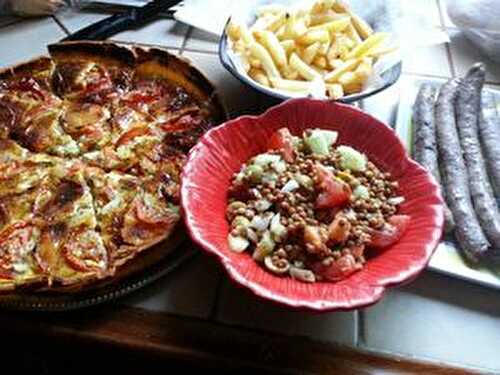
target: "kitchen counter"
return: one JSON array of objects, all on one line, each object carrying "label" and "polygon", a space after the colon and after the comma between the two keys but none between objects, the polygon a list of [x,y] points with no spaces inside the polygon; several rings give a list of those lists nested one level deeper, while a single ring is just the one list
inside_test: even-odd
[{"label": "kitchen counter", "polygon": [[[500,292],[425,270],[417,280],[408,285],[389,290],[381,302],[372,307],[357,311],[320,314],[292,311],[258,299],[245,290],[234,286],[213,258],[200,254],[171,274],[105,308],[111,319],[121,319],[118,309],[124,309],[127,320],[139,313],[155,317],[164,324],[185,318],[200,325],[200,332],[206,332],[208,323],[220,328],[229,339],[231,332],[257,332],[262,335],[290,336],[290,342],[296,342],[302,338],[313,343],[326,343],[365,353],[372,353],[453,366],[484,372],[500,372]],[[265,98],[244,86],[223,69],[217,57],[217,39],[210,35],[169,19],[160,19],[140,29],[119,33],[112,40],[128,43],[138,43],[163,46],[173,53],[189,58],[212,80],[226,103],[231,117],[246,113],[257,113],[269,106]],[[101,14],[81,12],[69,9],[51,17],[26,20],[18,18],[0,18],[0,67],[23,61],[44,53],[47,45],[106,16]],[[421,1],[429,14],[435,15],[436,27],[444,28],[450,35],[451,43],[415,48],[404,59],[402,80],[410,80],[425,77],[447,78],[462,73],[473,61],[484,60],[473,46],[455,29],[437,0]],[[386,91],[362,102],[361,107],[387,123],[393,124],[399,96],[404,94],[397,84]],[[487,85],[500,89],[500,70],[487,60]],[[0,314],[0,327],[9,326],[9,314]],[[33,319],[31,315],[23,314],[15,317],[17,322]],[[421,369],[423,373],[431,373],[431,368]],[[111,323],[102,321],[103,327],[109,327]],[[99,332],[100,327],[95,324],[91,327]],[[44,324],[51,324],[44,315]],[[58,313],[57,318],[64,320],[64,316]],[[72,313],[70,318],[74,321],[76,313]],[[162,340],[161,334],[154,340]],[[237,343],[239,335],[234,333]]]}]

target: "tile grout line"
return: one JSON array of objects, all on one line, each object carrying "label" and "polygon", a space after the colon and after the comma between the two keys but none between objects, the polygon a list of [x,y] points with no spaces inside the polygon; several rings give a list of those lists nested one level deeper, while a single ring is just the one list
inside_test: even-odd
[{"label": "tile grout line", "polygon": [[452,74],[452,77],[456,77],[457,73],[456,71],[455,64],[454,64],[451,52],[451,48],[450,43],[446,43],[445,45],[446,55],[447,53],[447,58],[451,74]]},{"label": "tile grout line", "polygon": [[356,332],[355,343],[355,347],[360,347],[364,346],[366,342],[366,338],[365,331],[366,327],[364,313],[362,310],[356,310],[357,314],[356,315],[356,326],[355,324]]},{"label": "tile grout line", "polygon": [[440,20],[441,26],[442,28],[446,28],[446,27],[442,10],[441,5],[441,1],[443,0],[435,0],[438,8],[438,12]]},{"label": "tile grout line", "polygon": [[151,47],[155,47],[173,50],[177,50],[180,55],[182,50],[182,52],[191,52],[204,54],[211,55],[217,55],[218,53],[214,51],[202,50],[189,48],[185,48],[177,46],[162,45],[160,44],[145,43],[141,42],[142,43],[133,42],[122,40],[117,40],[112,37],[108,40],[121,44],[134,45],[139,44],[145,46]]},{"label": "tile grout line", "polygon": [[358,347],[359,341],[360,332],[359,331],[359,315],[360,313],[358,309],[357,308],[354,312],[354,330],[353,345],[354,347]]},{"label": "tile grout line", "polygon": [[218,55],[218,52],[216,51],[203,50],[186,47],[184,48],[183,49],[183,53],[184,51],[189,52],[200,53],[204,54],[213,55]]},{"label": "tile grout line", "polygon": [[[449,66],[450,72],[452,76],[452,77],[456,77],[457,73],[456,71],[455,64],[454,64],[451,52],[451,42],[449,43],[445,43],[445,49]],[[436,0],[436,3],[438,7],[438,11],[442,28],[446,31],[447,29],[444,18],[443,9],[442,11],[441,1],[443,0]]]},{"label": "tile grout line", "polygon": [[193,31],[193,27],[191,26],[190,25],[186,33],[179,51],[179,54],[182,55],[187,44],[187,42],[191,35]]},{"label": "tile grout line", "polygon": [[54,15],[55,16],[51,16],[51,17],[60,28],[68,35],[72,34],[71,33],[61,21]]}]

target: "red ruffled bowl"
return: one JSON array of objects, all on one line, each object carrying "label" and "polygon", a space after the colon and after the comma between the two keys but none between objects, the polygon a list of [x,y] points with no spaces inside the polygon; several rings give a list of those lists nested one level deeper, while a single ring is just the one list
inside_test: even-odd
[{"label": "red ruffled bowl", "polygon": [[[183,173],[181,192],[182,205],[186,224],[192,238],[204,250],[218,257],[232,279],[259,296],[291,307],[321,311],[348,310],[373,304],[381,298],[386,287],[397,285],[415,278],[426,266],[441,237],[443,224],[443,211],[442,200],[438,186],[431,175],[409,158],[403,146],[393,131],[387,126],[371,116],[351,106],[312,99],[293,99],[270,109],[260,116],[241,116],[207,132],[191,151]],[[250,157],[266,151],[267,141],[276,130],[285,125],[293,134],[300,135],[306,128],[324,128],[339,131],[338,144],[350,145],[366,154],[381,170],[390,172],[400,185],[401,194],[406,199],[398,212],[412,216],[409,228],[399,242],[367,261],[363,269],[338,282],[318,282],[310,284],[297,281],[289,277],[278,277],[267,271],[253,260],[249,253],[237,254],[229,249],[227,239],[229,226],[225,218],[227,192],[232,176]]]}]

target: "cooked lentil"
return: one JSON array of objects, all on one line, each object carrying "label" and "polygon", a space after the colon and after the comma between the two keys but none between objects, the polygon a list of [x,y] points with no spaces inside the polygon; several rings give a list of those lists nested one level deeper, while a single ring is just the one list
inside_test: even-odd
[{"label": "cooked lentil", "polygon": [[[404,199],[398,196],[399,185],[389,173],[381,171],[363,155],[348,147],[350,154],[343,153],[331,144],[327,155],[315,153],[313,145],[308,146],[307,137],[316,130],[306,131],[303,138],[293,137],[285,130],[281,129],[281,148],[271,147],[269,151],[252,158],[234,175],[228,194],[227,218],[231,225],[230,237],[248,239],[248,249],[253,252],[254,259],[263,263],[268,270],[277,274],[288,274],[297,279],[306,282],[321,280],[339,280],[362,268],[365,263],[365,249],[373,245],[374,237],[387,239],[388,232],[395,239],[394,231],[398,229],[392,222],[399,205]],[[366,187],[367,196],[357,196],[352,192],[360,186]],[[257,235],[257,241],[245,235],[247,226]],[[347,162],[352,162],[353,169],[341,168]],[[307,272],[299,272],[298,269],[313,272],[314,278]],[[333,134],[327,134],[330,140]],[[401,230],[396,235],[401,237]],[[342,189],[335,192],[331,189]]]}]

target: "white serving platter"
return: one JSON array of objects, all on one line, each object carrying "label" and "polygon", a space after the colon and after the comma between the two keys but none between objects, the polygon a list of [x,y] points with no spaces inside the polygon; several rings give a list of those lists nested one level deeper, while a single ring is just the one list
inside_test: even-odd
[{"label": "white serving platter", "polygon": [[[479,284],[500,289],[500,266],[493,267],[489,268],[484,266],[474,268],[470,265],[465,263],[453,238],[446,239],[440,243],[429,263],[429,269],[445,274]],[[425,82],[440,85],[446,81],[443,79],[426,78],[424,79],[405,76],[401,81],[401,89],[400,102],[397,113],[395,131],[398,136],[402,141],[410,154],[412,151],[412,135],[413,131],[411,118],[412,116],[412,108],[420,85]],[[487,89],[495,94],[498,106],[500,103],[500,91]]]}]

